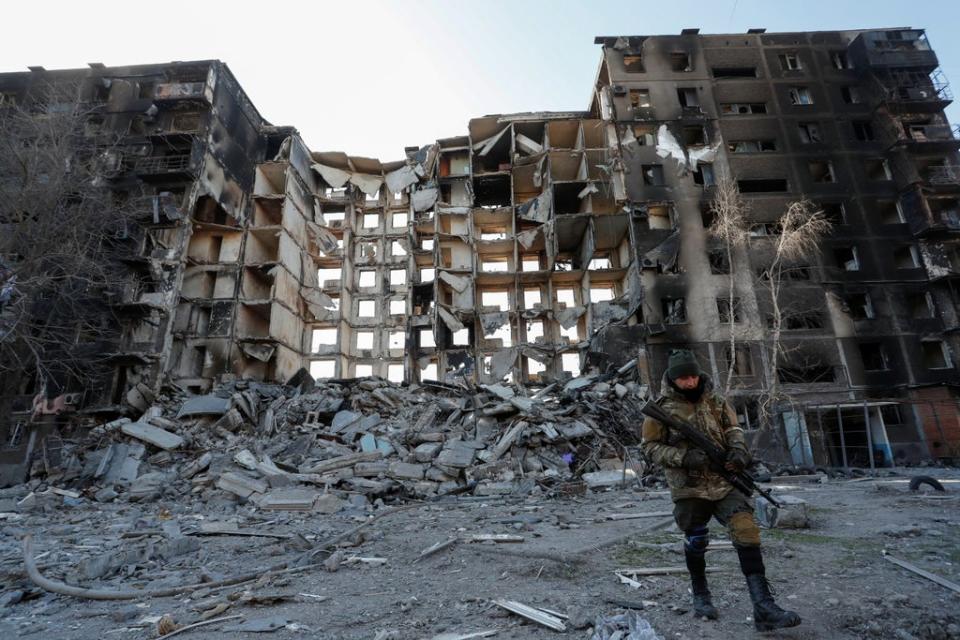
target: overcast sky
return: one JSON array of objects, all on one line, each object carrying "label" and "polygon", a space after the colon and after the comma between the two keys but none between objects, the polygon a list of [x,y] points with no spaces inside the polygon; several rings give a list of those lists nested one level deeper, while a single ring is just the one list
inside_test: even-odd
[{"label": "overcast sky", "polygon": [[[0,71],[18,71],[35,64],[51,69],[84,67],[89,61],[118,65],[216,58],[227,63],[263,116],[272,123],[297,127],[312,150],[336,150],[388,160],[401,159],[404,147],[467,133],[467,120],[478,115],[524,111],[586,109],[600,54],[595,35],[678,34],[683,27],[699,27],[702,33],[737,33],[761,26],[771,32],[912,26],[925,29],[946,74],[960,86],[960,1],[876,0],[856,2],[809,0],[778,2],[767,0],[659,1],[482,0],[478,2],[400,1],[262,1],[166,0],[148,3],[75,1],[5,3],[0,41]],[[960,122],[960,105],[947,110],[953,122]]]}]

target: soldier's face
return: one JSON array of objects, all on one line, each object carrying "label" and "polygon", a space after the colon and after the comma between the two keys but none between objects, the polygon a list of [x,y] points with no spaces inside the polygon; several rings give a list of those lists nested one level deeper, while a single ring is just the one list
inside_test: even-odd
[{"label": "soldier's face", "polygon": [[684,390],[690,390],[695,389],[699,384],[700,378],[697,374],[692,376],[682,376],[675,379],[674,382],[677,387]]}]

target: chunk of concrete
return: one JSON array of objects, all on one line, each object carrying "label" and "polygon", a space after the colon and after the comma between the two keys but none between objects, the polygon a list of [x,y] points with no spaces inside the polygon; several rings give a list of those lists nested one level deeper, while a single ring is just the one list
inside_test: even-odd
[{"label": "chunk of concrete", "polygon": [[159,448],[167,451],[176,449],[182,445],[185,440],[181,437],[164,430],[142,422],[133,422],[121,426],[121,432],[128,436],[133,437],[153,445]]},{"label": "chunk of concrete", "polygon": [[226,398],[222,398],[214,395],[204,395],[202,396],[194,396],[185,401],[177,414],[177,418],[207,415],[222,415],[227,412],[230,407],[230,399]]},{"label": "chunk of concrete", "polygon": [[426,442],[419,445],[413,450],[413,454],[416,461],[420,463],[431,463],[440,451],[442,446],[441,443],[433,442]]},{"label": "chunk of concrete", "polygon": [[387,476],[398,480],[423,480],[427,465],[422,464],[417,464],[398,462],[394,462],[389,465]]},{"label": "chunk of concrete", "polygon": [[216,482],[217,487],[243,498],[248,498],[254,493],[265,493],[269,486],[263,481],[250,478],[241,474],[232,472],[228,472],[221,475]]},{"label": "chunk of concrete", "polygon": [[634,470],[629,468],[625,470],[609,470],[585,473],[582,476],[583,481],[587,483],[588,488],[594,489],[619,486],[631,483],[636,479],[636,474]]},{"label": "chunk of concrete", "polygon": [[776,496],[777,501],[781,503],[781,507],[777,507],[762,498],[756,499],[755,515],[759,525],[768,528],[809,528],[809,520],[806,500],[790,495]]},{"label": "chunk of concrete", "polygon": [[461,441],[450,441],[444,447],[436,458],[435,464],[442,467],[465,468],[471,465],[474,459],[476,451],[475,447]]}]

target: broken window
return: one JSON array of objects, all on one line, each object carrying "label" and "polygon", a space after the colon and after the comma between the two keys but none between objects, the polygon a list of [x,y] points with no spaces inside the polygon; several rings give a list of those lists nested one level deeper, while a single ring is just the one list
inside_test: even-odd
[{"label": "broken window", "polygon": [[749,229],[749,235],[753,237],[773,236],[780,235],[780,227],[779,223],[773,222],[763,222],[761,223],[756,223],[751,225]]},{"label": "broken window", "polygon": [[387,377],[389,381],[396,383],[402,383],[404,379],[404,368],[403,364],[389,364],[387,370]]},{"label": "broken window", "polygon": [[363,318],[372,318],[376,316],[376,305],[374,300],[362,300],[358,302],[358,317]]},{"label": "broken window", "polygon": [[653,125],[636,125],[633,129],[638,145],[643,146],[657,146],[657,128]]},{"label": "broken window", "polygon": [[797,86],[789,88],[789,95],[791,105],[804,106],[815,104],[814,103],[813,97],[808,87]]},{"label": "broken window", "polygon": [[686,108],[694,108],[699,109],[700,105],[698,94],[696,88],[678,88],[677,93],[678,99],[681,107]]},{"label": "broken window", "polygon": [[541,291],[539,287],[535,288],[525,288],[523,291],[523,300],[525,309],[533,309],[542,303],[541,295]]},{"label": "broken window", "polygon": [[670,55],[670,62],[671,70],[675,72],[688,72],[693,70],[693,69],[689,54],[685,52],[672,52]]},{"label": "broken window", "polygon": [[540,320],[531,320],[526,323],[526,340],[531,343],[535,343],[543,338],[545,334],[544,323]]},{"label": "broken window", "polygon": [[427,365],[420,370],[420,378],[422,381],[425,380],[434,381],[438,380],[438,366],[435,362]]},{"label": "broken window", "polygon": [[672,207],[665,205],[651,205],[647,206],[648,225],[650,229],[657,229],[668,230],[674,228],[674,219],[672,213]]},{"label": "broken window", "polygon": [[665,184],[664,179],[664,175],[662,166],[658,164],[653,164],[649,165],[641,165],[644,184],[650,186],[662,186]]},{"label": "broken window", "polygon": [[854,137],[857,141],[871,141],[875,140],[874,132],[870,121],[851,121]]},{"label": "broken window", "polygon": [[936,340],[927,340],[921,341],[922,357],[923,366],[929,369],[953,368],[953,364],[946,346],[942,341]]},{"label": "broken window", "polygon": [[628,93],[631,108],[634,109],[650,108],[652,105],[650,97],[650,93],[648,89],[630,89]]},{"label": "broken window", "polygon": [[802,70],[802,65],[798,54],[793,53],[778,54],[781,70],[787,71]]},{"label": "broken window", "polygon": [[379,201],[379,190],[371,194],[369,193],[365,193],[365,201],[369,203],[371,202],[375,202]]},{"label": "broken window", "polygon": [[407,254],[404,244],[401,241],[395,240],[391,242],[391,256],[395,257],[399,257],[406,256]]},{"label": "broken window", "polygon": [[919,252],[915,245],[907,245],[909,246],[900,247],[894,250],[893,256],[894,260],[894,264],[897,269],[915,269],[921,267]]},{"label": "broken window", "polygon": [[434,247],[434,240],[431,238],[425,238],[427,237],[421,239],[420,246],[422,250],[427,251],[432,251]]},{"label": "broken window", "polygon": [[860,267],[857,248],[856,246],[848,246],[844,247],[839,247],[834,249],[834,258],[837,265],[847,271],[858,271]]},{"label": "broken window", "polygon": [[378,227],[380,218],[379,214],[363,214],[363,229],[374,229]]},{"label": "broken window", "polygon": [[590,286],[590,302],[595,303],[613,300],[616,296],[614,286]]},{"label": "broken window", "polygon": [[391,226],[394,228],[406,228],[408,223],[408,213],[393,213],[391,220]]},{"label": "broken window", "polygon": [[822,329],[824,325],[822,313],[817,312],[802,312],[798,313],[792,313],[787,315],[783,318],[782,325],[785,330],[795,331],[799,330]]},{"label": "broken window", "polygon": [[390,271],[390,286],[401,286],[406,284],[406,269],[394,269]]},{"label": "broken window", "polygon": [[374,331],[358,331],[356,334],[356,348],[359,350],[369,350],[373,348],[374,335]]},{"label": "broken window", "polygon": [[715,180],[713,168],[711,163],[706,163],[702,162],[697,165],[697,170],[692,173],[693,183],[705,187],[715,186]]},{"label": "broken window", "polygon": [[432,329],[421,329],[419,332],[419,344],[420,348],[432,348],[436,347],[435,337]]},{"label": "broken window", "polygon": [[611,269],[611,262],[609,257],[593,257],[590,261],[587,266],[588,270],[606,270]]},{"label": "broken window", "polygon": [[364,270],[359,272],[358,287],[365,288],[374,287],[376,284],[376,271],[372,270]]},{"label": "broken window", "polygon": [[[719,318],[722,323],[727,324],[731,323],[731,302],[729,298],[717,298],[716,300]],[[741,302],[739,298],[734,298],[732,308],[732,322],[737,323],[742,322],[741,306]]]},{"label": "broken window", "polygon": [[624,70],[629,73],[641,73],[645,71],[643,63],[642,55],[638,54],[624,54],[623,58]]},{"label": "broken window", "polygon": [[539,257],[534,257],[526,256],[522,258],[521,267],[524,272],[538,271],[541,269]]},{"label": "broken window", "polygon": [[312,329],[311,352],[315,353],[319,351],[321,346],[332,346],[336,344],[337,338],[337,328],[325,328],[321,329]]},{"label": "broken window", "polygon": [[434,280],[435,274],[435,269],[431,267],[423,267],[419,269],[420,283],[430,282]]},{"label": "broken window", "polygon": [[868,293],[854,293],[847,295],[844,299],[845,307],[851,319],[856,320],[874,319],[875,315],[871,297]]},{"label": "broken window", "polygon": [[745,179],[737,180],[737,184],[738,188],[741,193],[784,192],[788,191],[788,184],[786,179],[780,178],[772,178],[770,179]]},{"label": "broken window", "polygon": [[834,381],[835,375],[833,367],[815,363],[794,365],[786,364],[780,367],[777,372],[780,382],[788,384],[805,384],[830,382]]},{"label": "broken window", "polygon": [[388,335],[388,349],[405,349],[405,332],[401,331],[391,331]]},{"label": "broken window", "polygon": [[733,141],[728,144],[728,148],[731,153],[745,153],[768,152],[773,152],[777,150],[776,140],[771,139],[763,139],[759,140],[747,140]]},{"label": "broken window", "polygon": [[509,295],[507,291],[483,291],[481,294],[481,306],[485,308],[490,307],[494,307],[500,311],[505,311],[509,310]]},{"label": "broken window", "polygon": [[823,141],[818,123],[810,122],[799,122],[798,125],[799,136],[802,143],[806,144],[821,143]]},{"label": "broken window", "polygon": [[841,88],[841,96],[844,103],[849,104],[860,104],[862,101],[862,97],[859,88],[855,86],[845,86]]},{"label": "broken window", "polygon": [[828,161],[817,160],[808,162],[808,169],[814,183],[831,183],[836,182],[832,162]]},{"label": "broken window", "polygon": [[912,318],[917,319],[930,319],[935,317],[935,310],[932,297],[929,292],[923,292],[921,293],[908,293],[906,297],[906,304]]},{"label": "broken window", "polygon": [[753,375],[752,359],[749,346],[736,346],[732,352],[729,345],[724,348],[724,357],[729,366],[732,360],[734,376],[749,376]]},{"label": "broken window", "polygon": [[823,215],[830,223],[831,225],[836,226],[847,224],[846,213],[846,209],[843,202],[824,202],[819,205]]},{"label": "broken window", "polygon": [[335,360],[311,360],[309,366],[309,371],[311,376],[315,379],[322,379],[335,377]]},{"label": "broken window", "polygon": [[366,364],[356,364],[355,367],[355,377],[360,378],[365,377],[369,377],[373,375],[373,369],[372,365]]},{"label": "broken window", "polygon": [[564,372],[568,372],[574,377],[580,376],[580,357],[578,353],[563,353],[561,356],[561,367]]},{"label": "broken window", "polygon": [[542,372],[546,369],[545,365],[531,358],[523,358],[526,362],[528,375],[531,379],[537,379]]},{"label": "broken window", "polygon": [[509,263],[507,258],[486,258],[481,261],[481,270],[485,272],[509,272]]},{"label": "broken window", "polygon": [[726,274],[730,273],[730,264],[726,250],[722,249],[709,250],[708,258],[711,274]]},{"label": "broken window", "polygon": [[696,146],[708,144],[707,136],[705,128],[702,126],[683,126],[681,131],[684,144],[688,146]]},{"label": "broken window", "polygon": [[868,371],[884,370],[888,369],[888,358],[886,352],[882,343],[876,342],[863,342],[858,344],[859,349],[864,369]]},{"label": "broken window", "polygon": [[665,297],[661,299],[662,313],[665,324],[681,324],[686,323],[687,319],[685,305],[685,298],[680,298]]},{"label": "broken window", "polygon": [[455,346],[469,346],[469,329],[464,328],[452,333],[452,344]]},{"label": "broken window", "polygon": [[845,51],[835,51],[830,54],[832,64],[834,68],[840,70],[853,68]]},{"label": "broken window", "polygon": [[893,179],[889,164],[887,160],[882,158],[867,159],[864,163],[867,179],[873,181],[888,181]]},{"label": "broken window", "polygon": [[756,67],[713,67],[711,70],[713,77],[718,78],[757,78]]},{"label": "broken window", "polygon": [[767,109],[765,103],[721,103],[721,113],[728,115],[738,115],[767,114]]},{"label": "broken window", "polygon": [[319,268],[317,271],[318,282],[324,287],[331,285],[338,285],[340,282],[342,271],[338,266],[333,268]]},{"label": "broken window", "polygon": [[900,203],[894,200],[881,200],[876,202],[876,208],[878,217],[881,223],[885,225],[900,224],[905,223],[905,220]]}]

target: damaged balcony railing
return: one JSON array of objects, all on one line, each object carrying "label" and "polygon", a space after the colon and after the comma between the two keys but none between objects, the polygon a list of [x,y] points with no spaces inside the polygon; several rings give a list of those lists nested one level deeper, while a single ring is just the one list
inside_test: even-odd
[{"label": "damaged balcony railing", "polygon": [[191,154],[157,156],[142,158],[138,159],[134,166],[134,171],[139,174],[152,175],[178,173],[192,173],[191,160]]},{"label": "damaged balcony railing", "polygon": [[960,184],[960,166],[947,165],[929,166],[923,174],[927,182],[933,185],[955,185]]}]

